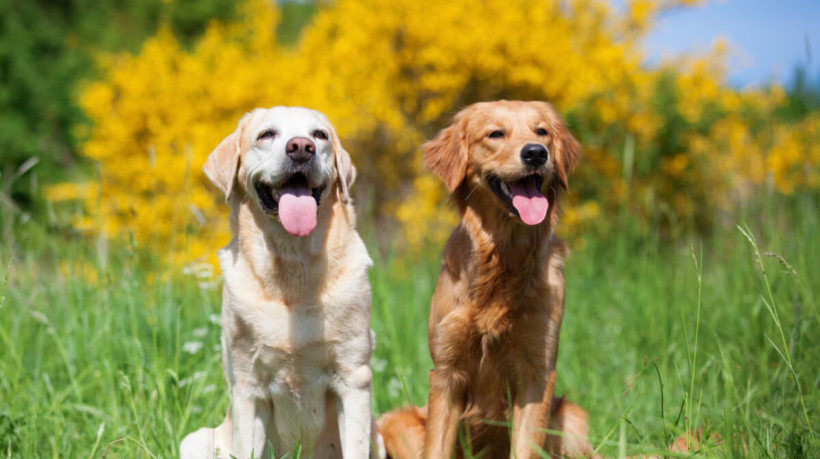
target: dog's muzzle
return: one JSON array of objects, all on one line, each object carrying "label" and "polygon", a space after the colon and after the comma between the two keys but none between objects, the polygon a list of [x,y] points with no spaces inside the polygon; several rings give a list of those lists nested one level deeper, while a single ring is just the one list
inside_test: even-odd
[{"label": "dog's muzzle", "polygon": [[326,185],[311,188],[306,177],[303,173],[296,173],[280,186],[276,188],[262,181],[258,181],[254,186],[262,208],[267,214],[277,217],[287,232],[295,236],[307,236],[316,228],[318,209]]}]

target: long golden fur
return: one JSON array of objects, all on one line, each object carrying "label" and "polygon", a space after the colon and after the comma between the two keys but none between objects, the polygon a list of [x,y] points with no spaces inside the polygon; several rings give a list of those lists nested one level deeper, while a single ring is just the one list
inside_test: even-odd
[{"label": "long golden fur", "polygon": [[[420,457],[435,458],[462,457],[465,451],[489,457],[538,457],[539,449],[558,456],[585,456],[593,453],[587,439],[586,414],[581,408],[553,396],[560,327],[564,308],[564,283],[563,264],[569,250],[554,234],[561,190],[568,188],[568,177],[577,160],[579,146],[553,108],[544,102],[499,101],[472,105],[458,113],[451,124],[425,145],[425,164],[445,183],[461,214],[461,222],[452,234],[444,250],[442,269],[432,301],[428,329],[429,345],[434,364],[427,407],[403,409],[384,415],[379,426],[390,455],[401,458]],[[545,429],[561,430],[562,436],[547,435]]]}]

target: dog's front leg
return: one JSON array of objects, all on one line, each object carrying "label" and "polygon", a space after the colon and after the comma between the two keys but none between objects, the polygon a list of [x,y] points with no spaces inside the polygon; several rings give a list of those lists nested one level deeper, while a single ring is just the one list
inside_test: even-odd
[{"label": "dog's front leg", "polygon": [[337,410],[338,422],[342,444],[343,458],[364,459],[370,455],[371,427],[372,423],[371,406],[371,396],[372,374],[370,367],[366,364],[345,373],[343,380],[337,384],[336,392],[337,396]]},{"label": "dog's front leg", "polygon": [[547,325],[539,352],[533,356],[534,360],[518,369],[518,379],[513,411],[513,425],[511,441],[510,458],[520,458],[541,457],[537,452],[545,446],[547,434],[545,431],[548,427],[556,377],[556,367],[559,337],[564,305],[563,290],[563,276],[553,276],[562,283],[554,288],[550,301],[552,306],[548,313]]},{"label": "dog's front leg", "polygon": [[254,397],[250,390],[235,385],[232,391],[232,416],[234,421],[233,454],[237,459],[258,458],[263,457],[267,440],[267,426],[272,416],[272,406],[269,401]]},{"label": "dog's front leg", "polygon": [[513,426],[511,442],[510,457],[520,459],[541,457],[539,451],[545,447],[547,433],[545,431],[548,427],[556,374],[554,368],[550,368],[546,375],[537,375],[534,381],[521,382],[516,393],[513,409]]},{"label": "dog's front leg", "polygon": [[442,459],[451,457],[455,447],[459,420],[464,408],[464,398],[463,389],[454,383],[452,378],[448,377],[448,372],[434,369],[430,374],[430,389],[428,401],[428,420],[425,433],[425,450],[424,458],[429,459]]}]

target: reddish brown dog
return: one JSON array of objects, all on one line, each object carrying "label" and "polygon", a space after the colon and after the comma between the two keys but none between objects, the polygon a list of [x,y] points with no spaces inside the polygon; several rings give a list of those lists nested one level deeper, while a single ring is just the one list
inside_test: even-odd
[{"label": "reddish brown dog", "polygon": [[[430,374],[429,402],[427,408],[411,408],[388,413],[379,422],[389,454],[398,458],[444,458],[474,454],[489,458],[509,457],[530,458],[543,451],[555,456],[585,456],[593,453],[587,437],[586,414],[581,408],[553,396],[560,329],[563,314],[565,281],[562,268],[569,249],[553,234],[558,218],[558,199],[577,160],[579,146],[551,105],[541,102],[502,101],[473,104],[457,114],[452,123],[425,146],[425,163],[445,183],[461,214],[461,223],[452,234],[444,250],[443,265],[431,305],[427,336],[435,368]],[[563,435],[549,435],[547,429],[561,431]]]}]

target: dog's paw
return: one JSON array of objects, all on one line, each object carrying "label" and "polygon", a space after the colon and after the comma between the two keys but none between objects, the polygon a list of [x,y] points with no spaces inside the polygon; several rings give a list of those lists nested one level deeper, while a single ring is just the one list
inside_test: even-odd
[{"label": "dog's paw", "polygon": [[209,428],[199,428],[201,429],[187,435],[180,444],[180,459],[218,459],[230,457],[219,437],[217,429]]}]

